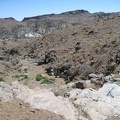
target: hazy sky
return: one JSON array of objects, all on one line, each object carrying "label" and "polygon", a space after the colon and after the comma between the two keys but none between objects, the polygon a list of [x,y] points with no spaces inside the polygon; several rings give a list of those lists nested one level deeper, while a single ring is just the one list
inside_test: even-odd
[{"label": "hazy sky", "polygon": [[38,15],[54,13],[59,13],[67,11],[82,9],[87,10],[92,13],[95,12],[101,12],[99,11],[108,12],[120,12],[120,0],[0,0],[0,18],[13,17],[18,20],[22,20],[25,17],[35,16]]}]

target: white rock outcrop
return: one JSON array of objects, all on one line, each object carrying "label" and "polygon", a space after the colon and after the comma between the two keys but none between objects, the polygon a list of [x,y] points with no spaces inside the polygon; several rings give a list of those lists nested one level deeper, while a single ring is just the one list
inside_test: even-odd
[{"label": "white rock outcrop", "polygon": [[98,90],[90,89],[78,90],[78,89],[70,91],[69,93],[70,95],[69,99],[73,99],[73,98],[75,99],[74,104],[81,106],[82,106],[84,112],[93,120],[105,120],[109,115],[109,117],[114,116],[120,116],[120,86],[119,86],[115,84],[105,84],[104,86],[97,91]]},{"label": "white rock outcrop", "polygon": [[68,120],[77,120],[76,115],[78,114],[76,109],[75,108],[69,100],[68,98],[64,98],[60,96],[56,97],[54,94],[54,93],[47,89],[35,89],[37,90],[29,89],[27,86],[21,85],[17,82],[13,82],[10,86],[8,84],[4,83],[0,83],[0,96],[5,100],[10,100],[14,95],[17,99],[18,98],[22,100],[27,103],[28,103],[34,108],[40,109],[44,109],[55,113],[59,115],[63,116]]},{"label": "white rock outcrop", "polygon": [[[61,96],[56,96],[48,89],[42,89],[38,88],[33,90],[34,89],[29,89],[27,86],[21,85],[17,82],[13,82],[13,83],[9,85],[3,82],[4,83],[0,83],[0,100],[1,98],[3,99],[6,101],[7,101],[15,97],[20,99],[27,103],[28,103],[34,108],[40,109],[44,109],[55,113],[59,115],[63,116],[68,120],[89,120],[89,118],[92,120],[104,120],[108,118],[109,117],[115,116],[119,116],[120,118],[120,86],[116,84],[104,84],[104,86],[98,90],[95,90],[91,88],[87,89],[82,89],[84,90],[78,89],[74,89],[69,92],[68,91],[69,97],[70,98],[65,98]],[[81,109],[84,114],[78,112],[74,105],[76,106],[80,106]],[[86,115],[88,116],[83,116]]]}]

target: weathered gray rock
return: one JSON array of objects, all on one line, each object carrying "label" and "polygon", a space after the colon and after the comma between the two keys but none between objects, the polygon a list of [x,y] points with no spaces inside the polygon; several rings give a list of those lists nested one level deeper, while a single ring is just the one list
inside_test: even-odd
[{"label": "weathered gray rock", "polygon": [[[93,120],[104,120],[108,117],[115,116],[115,115],[120,116],[120,86],[119,86],[115,84],[105,84],[102,88],[97,91],[98,90],[91,89],[87,89],[81,90],[75,89],[69,92],[70,96],[69,98],[73,100],[74,100],[74,104],[78,106],[81,106],[84,112]],[[74,98],[76,99],[73,99]]]},{"label": "weathered gray rock", "polygon": [[[108,118],[109,117],[116,116],[120,116],[120,86],[116,84],[104,84],[104,86],[98,90],[95,90],[91,88],[87,89],[74,89],[67,93],[70,95],[68,97],[70,98],[64,98],[60,96],[58,96],[56,97],[53,92],[52,92],[48,89],[42,89],[38,88],[33,90],[34,89],[29,89],[27,86],[21,85],[17,82],[15,82],[10,85],[9,85],[5,83],[0,83],[0,99],[2,99],[7,101],[14,98],[15,97],[20,99],[27,103],[29,103],[33,108],[42,109],[43,109],[56,113],[56,114],[64,116],[67,120],[88,120],[89,118],[93,120],[104,120]],[[85,113],[86,113],[88,118],[83,117],[84,115],[82,116],[73,105],[80,107],[78,106],[80,106],[84,114]],[[79,114],[79,118],[78,116]]]},{"label": "weathered gray rock", "polygon": [[104,86],[103,87],[99,89],[99,92],[106,96],[108,96],[114,98],[120,98],[120,86],[119,86],[116,84],[104,84]]},{"label": "weathered gray rock", "polygon": [[108,82],[113,82],[114,80],[114,76],[110,75],[109,75],[105,77],[105,81]]},{"label": "weathered gray rock", "polygon": [[8,101],[12,99],[13,97],[13,93],[9,85],[4,82],[0,82],[0,99],[6,101]]},{"label": "weathered gray rock", "polygon": [[95,74],[89,74],[89,77],[92,78],[96,78],[99,77]]},{"label": "weathered gray rock", "polygon": [[84,81],[80,81],[76,83],[74,84],[76,84],[76,88],[83,89],[85,88],[85,81],[83,82]]},{"label": "weathered gray rock", "polygon": [[92,80],[97,81],[95,80],[100,80],[101,78],[101,81],[104,77],[104,75],[102,74],[96,75],[98,74],[89,74],[89,78]]},{"label": "weathered gray rock", "polygon": [[24,101],[24,102],[28,103],[34,108],[40,109],[44,109],[52,112],[65,117],[68,120],[77,120],[77,117],[76,117],[78,113],[74,106],[72,104],[69,100],[69,99],[61,97],[61,96],[56,97],[53,92],[52,92],[48,89],[38,89],[32,90],[34,89],[29,89],[27,86],[21,85],[17,82],[15,82],[10,85],[9,85],[5,83],[1,83],[0,86],[0,96],[6,100],[9,100],[10,96],[12,98],[13,96]]}]

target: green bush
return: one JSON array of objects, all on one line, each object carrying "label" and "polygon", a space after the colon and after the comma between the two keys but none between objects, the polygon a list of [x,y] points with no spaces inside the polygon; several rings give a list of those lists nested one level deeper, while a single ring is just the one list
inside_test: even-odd
[{"label": "green bush", "polygon": [[52,83],[56,80],[54,78],[50,78],[44,77],[41,83],[42,84],[47,84]]},{"label": "green bush", "polygon": [[68,80],[65,80],[66,84],[70,83],[72,81]]},{"label": "green bush", "polygon": [[25,68],[24,71],[26,74],[28,69],[26,68]]},{"label": "green bush", "polygon": [[0,78],[0,82],[4,82],[4,79],[2,78]]},{"label": "green bush", "polygon": [[44,77],[40,74],[37,74],[36,77],[37,82],[38,81],[42,81],[41,84],[45,84],[52,83],[56,80],[54,78],[50,78]]},{"label": "green bush", "polygon": [[36,80],[39,81],[43,79],[44,78],[41,74],[37,74],[36,76]]},{"label": "green bush", "polygon": [[44,77],[43,82],[42,80],[41,84],[47,84],[51,81],[46,77]]},{"label": "green bush", "polygon": [[28,75],[24,75],[24,79],[28,79]]}]

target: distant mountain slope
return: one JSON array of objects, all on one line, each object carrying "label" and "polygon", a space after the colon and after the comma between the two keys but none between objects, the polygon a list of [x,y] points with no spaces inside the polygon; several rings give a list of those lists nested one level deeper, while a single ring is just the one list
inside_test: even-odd
[{"label": "distant mountain slope", "polygon": [[63,77],[66,79],[72,79],[77,76],[79,77],[77,78],[83,77],[87,77],[89,73],[96,73],[100,74],[102,73],[106,75],[107,75],[114,72],[119,72],[120,68],[120,26],[120,17],[116,17],[114,18],[109,18],[102,20],[86,22],[86,23],[75,26],[72,26],[67,28],[63,30],[57,30],[47,35],[33,39],[30,42],[26,41],[26,44],[22,45],[19,46],[19,51],[20,51],[22,55],[26,56],[31,57],[36,60],[39,64],[39,65],[43,64],[46,65],[46,68],[53,68],[57,76]]},{"label": "distant mountain slope", "polygon": [[45,35],[50,33],[53,31],[68,28],[66,27],[78,25],[83,23],[95,20],[104,19],[106,18],[120,16],[120,13],[102,13],[104,12],[94,13],[92,14],[85,10],[77,10],[75,11],[70,11],[59,14],[52,14],[37,16],[32,17],[28,17],[24,18],[21,22],[17,21],[13,18],[12,17],[3,19],[0,19],[0,38],[3,39],[7,40],[20,39],[26,38],[37,37]]}]

